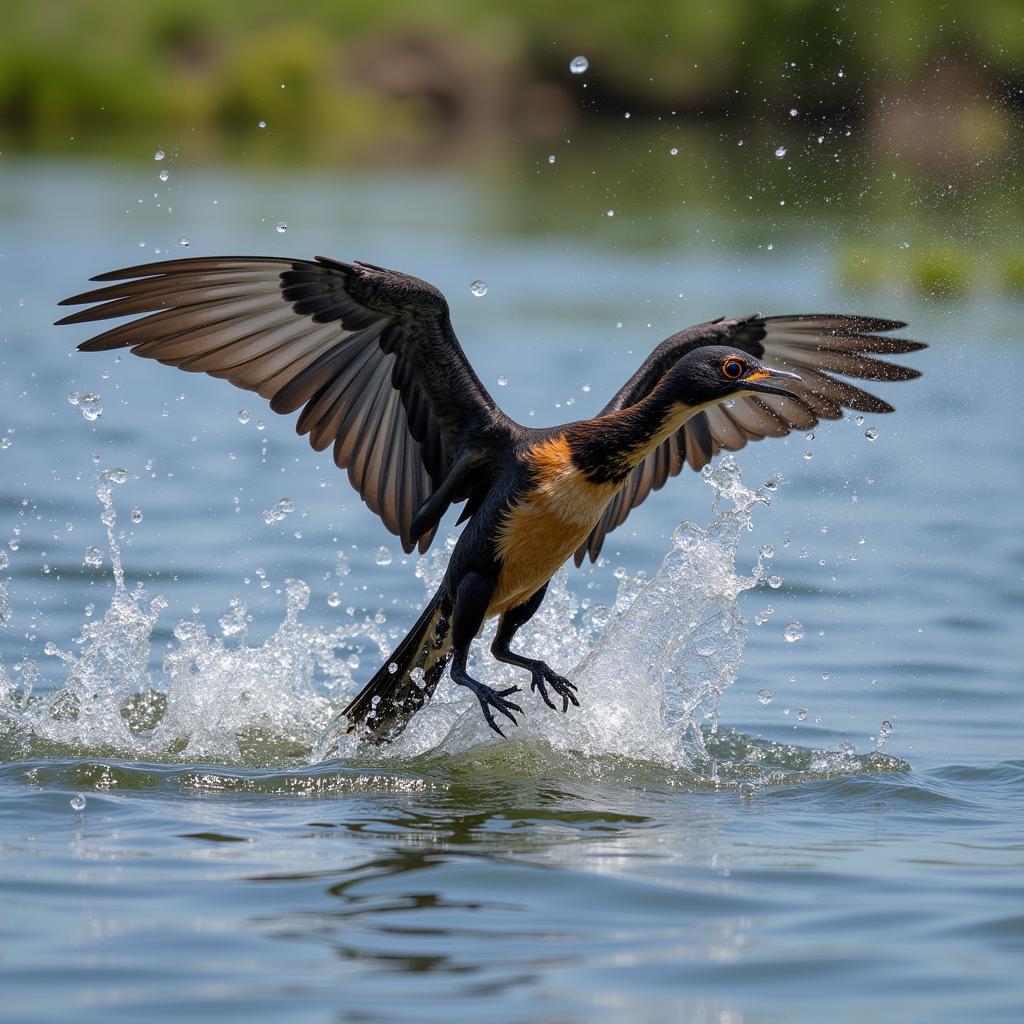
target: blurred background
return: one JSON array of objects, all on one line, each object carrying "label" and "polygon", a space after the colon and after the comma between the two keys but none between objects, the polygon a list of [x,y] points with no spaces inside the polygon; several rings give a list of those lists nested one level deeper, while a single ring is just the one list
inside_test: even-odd
[{"label": "blurred background", "polygon": [[[569,151],[588,160],[590,181],[551,174],[543,195],[503,213],[526,231],[584,220],[593,206],[629,206],[634,217],[654,216],[687,203],[782,229],[796,218],[839,210],[844,221],[832,253],[844,284],[868,288],[901,282],[928,295],[1024,289],[1024,259],[1018,245],[1024,88],[1024,8],[1015,0],[939,3],[928,0],[838,4],[831,0],[717,0],[713,3],[603,4],[526,0],[514,6],[477,0],[351,4],[311,0],[287,12],[271,0],[147,0],[40,1],[6,6],[0,49],[0,149],[6,157],[25,152],[54,158],[148,160],[158,148],[191,164],[347,167],[471,168],[478,175],[526,177]],[[632,242],[657,242],[658,232],[641,226]],[[568,64],[579,55],[590,63],[585,73],[571,75]],[[894,219],[906,237],[890,237]]]}]

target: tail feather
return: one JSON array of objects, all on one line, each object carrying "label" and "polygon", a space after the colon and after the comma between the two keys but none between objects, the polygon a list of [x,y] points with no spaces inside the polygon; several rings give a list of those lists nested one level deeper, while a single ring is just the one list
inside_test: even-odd
[{"label": "tail feather", "polygon": [[440,590],[430,601],[414,626],[368,683],[342,712],[348,723],[346,732],[358,732],[362,738],[376,744],[382,744],[395,738],[406,726],[415,713],[429,700],[442,677],[452,651],[450,623],[441,610]]}]

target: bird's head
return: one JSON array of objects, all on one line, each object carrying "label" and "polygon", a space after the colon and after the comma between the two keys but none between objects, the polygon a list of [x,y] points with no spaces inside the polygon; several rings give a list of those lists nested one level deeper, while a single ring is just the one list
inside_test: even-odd
[{"label": "bird's head", "polygon": [[798,397],[784,385],[786,381],[801,381],[800,377],[793,373],[772,369],[750,354],[725,346],[702,346],[683,356],[669,373],[669,381],[678,401],[688,406],[703,406],[746,394],[767,394],[793,398]]}]

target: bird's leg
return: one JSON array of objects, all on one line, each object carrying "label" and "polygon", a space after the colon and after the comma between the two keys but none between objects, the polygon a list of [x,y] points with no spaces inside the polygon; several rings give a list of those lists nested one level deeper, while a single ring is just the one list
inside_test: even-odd
[{"label": "bird's leg", "polygon": [[484,620],[494,587],[493,581],[478,573],[469,572],[460,580],[455,598],[452,625],[452,633],[454,653],[449,674],[453,681],[472,690],[478,700],[489,727],[504,738],[504,733],[495,721],[492,709],[500,712],[517,725],[513,712],[523,713],[520,706],[505,699],[511,694],[519,691],[520,687],[512,687],[498,691],[470,677],[467,672],[466,666],[471,642],[477,634]]},{"label": "bird's leg", "polygon": [[501,616],[495,638],[491,648],[492,655],[499,661],[527,669],[532,673],[531,689],[539,692],[543,700],[550,708],[557,710],[547,691],[548,684],[563,701],[562,713],[567,712],[570,702],[578,708],[579,704],[575,691],[577,687],[566,678],[556,673],[543,661],[522,656],[511,651],[510,644],[515,634],[537,611],[545,596],[547,584],[526,601],[509,609]]}]

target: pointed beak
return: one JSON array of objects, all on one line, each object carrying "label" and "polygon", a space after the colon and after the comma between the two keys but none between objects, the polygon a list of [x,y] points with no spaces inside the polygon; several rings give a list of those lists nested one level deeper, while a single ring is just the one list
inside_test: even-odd
[{"label": "pointed beak", "polygon": [[764,367],[751,373],[743,379],[741,386],[743,390],[752,392],[779,395],[784,397],[795,398],[799,397],[791,390],[786,388],[783,384],[774,382],[794,381],[800,382],[802,377],[793,373]]}]

